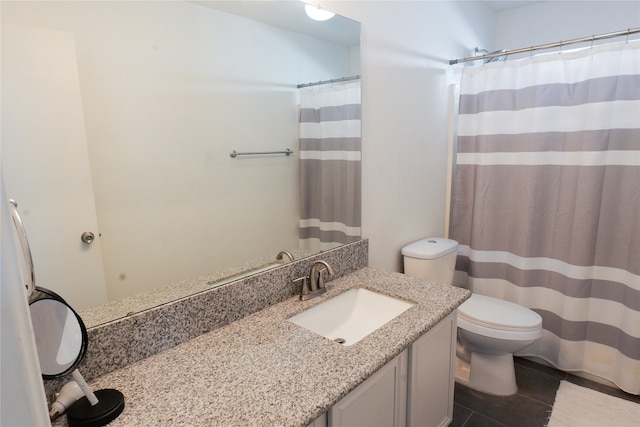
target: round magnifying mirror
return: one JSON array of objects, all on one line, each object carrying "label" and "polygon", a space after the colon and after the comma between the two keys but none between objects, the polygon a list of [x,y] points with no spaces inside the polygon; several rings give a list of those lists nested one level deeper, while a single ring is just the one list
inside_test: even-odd
[{"label": "round magnifying mirror", "polygon": [[43,379],[52,379],[62,377],[71,372],[73,377],[83,390],[85,396],[73,404],[67,412],[67,419],[69,427],[94,427],[106,425],[117,417],[124,410],[124,397],[122,393],[114,389],[104,389],[93,392],[76,369],[85,355],[88,341],[87,331],[83,322],[76,312],[57,294],[47,289],[36,286],[34,291],[29,300],[30,311],[38,355],[42,373]]},{"label": "round magnifying mirror", "polygon": [[49,290],[37,286],[29,301],[30,312],[42,374],[44,379],[52,379],[61,377],[73,371],[82,360],[85,355],[88,341],[86,328],[80,317],[60,296]]}]

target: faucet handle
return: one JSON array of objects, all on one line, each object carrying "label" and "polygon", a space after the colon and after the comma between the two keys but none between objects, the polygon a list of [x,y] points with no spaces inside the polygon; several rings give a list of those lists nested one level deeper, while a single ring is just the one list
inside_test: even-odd
[{"label": "faucet handle", "polygon": [[300,282],[302,282],[301,286],[300,297],[301,300],[306,299],[306,296],[310,293],[309,282],[309,278],[308,276],[304,276],[293,280],[293,283]]},{"label": "faucet handle", "polygon": [[323,272],[324,273],[329,271],[325,268],[323,268],[318,271],[318,283],[317,281],[318,286],[318,290],[323,289],[325,289],[324,276]]},{"label": "faucet handle", "polygon": [[324,275],[322,274],[326,271],[331,277],[335,274],[333,268],[325,261],[320,260],[313,263],[311,267],[310,276],[311,283],[310,286],[312,292],[321,289],[325,289],[324,280]]}]

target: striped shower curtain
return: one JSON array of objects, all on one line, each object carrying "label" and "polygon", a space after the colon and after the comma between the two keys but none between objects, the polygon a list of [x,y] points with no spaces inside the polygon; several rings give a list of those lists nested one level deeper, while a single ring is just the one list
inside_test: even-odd
[{"label": "striped shower curtain", "polygon": [[512,301],[533,309],[543,317],[543,337],[520,354],[539,357],[566,371],[582,371],[610,380],[627,392],[640,394],[640,42],[629,42],[604,45],[577,51],[548,54],[527,59],[464,69],[460,90],[457,167],[450,237],[462,243],[456,269],[467,273],[470,288],[475,292]]},{"label": "striped shower curtain", "polygon": [[361,236],[361,125],[360,82],[327,87],[317,86],[300,90],[300,220],[299,231],[300,247],[313,250],[323,250],[358,240]]}]

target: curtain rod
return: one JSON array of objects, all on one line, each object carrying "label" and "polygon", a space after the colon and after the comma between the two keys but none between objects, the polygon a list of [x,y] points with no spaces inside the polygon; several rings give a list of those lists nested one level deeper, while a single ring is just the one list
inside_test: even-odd
[{"label": "curtain rod", "polygon": [[465,62],[491,58],[499,56],[503,56],[532,51],[557,47],[582,42],[594,41],[599,40],[623,36],[626,36],[640,32],[640,28],[626,30],[594,36],[592,36],[546,44],[523,48],[496,52],[479,56],[450,60],[448,64],[452,65]]},{"label": "curtain rod", "polygon": [[302,84],[298,84],[296,88],[300,88],[319,85],[346,81],[357,80],[361,78],[360,74],[355,76],[345,77],[328,80],[321,81],[310,83]]}]

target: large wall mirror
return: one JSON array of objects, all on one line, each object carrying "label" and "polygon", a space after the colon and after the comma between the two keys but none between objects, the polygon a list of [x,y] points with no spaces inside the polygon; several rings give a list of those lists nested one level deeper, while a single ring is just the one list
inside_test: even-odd
[{"label": "large wall mirror", "polygon": [[[16,200],[30,239],[38,283],[59,293],[81,314],[94,308],[172,286],[194,277],[231,271],[259,260],[273,260],[284,249],[298,257],[311,254],[299,246],[299,84],[336,79],[360,74],[359,23],[337,16],[325,22],[312,21],[304,14],[304,4],[297,1],[177,1],[2,1],[2,147],[3,177],[9,196]],[[294,155],[262,155],[231,158],[230,152],[279,151],[293,149]],[[152,296],[153,304],[168,302]]]}]

